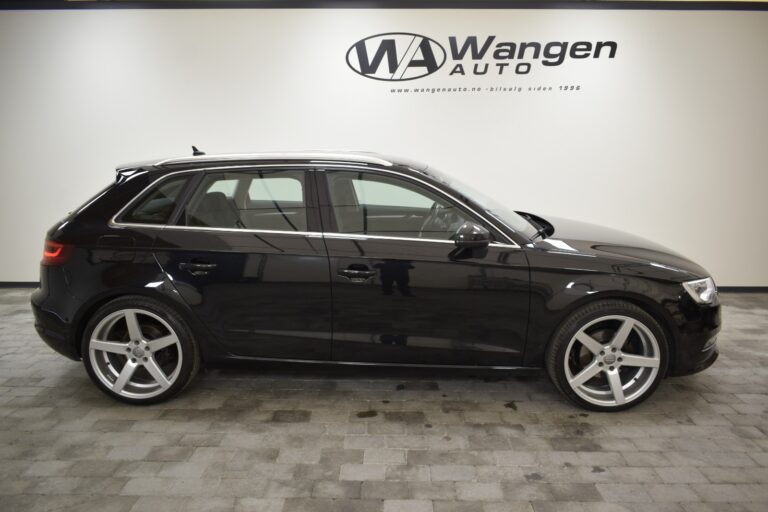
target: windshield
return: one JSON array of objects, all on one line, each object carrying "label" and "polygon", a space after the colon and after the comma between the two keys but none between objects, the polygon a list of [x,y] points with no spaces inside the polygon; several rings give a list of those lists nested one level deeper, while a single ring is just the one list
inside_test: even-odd
[{"label": "windshield", "polygon": [[493,217],[504,224],[511,229],[530,239],[537,234],[537,229],[526,219],[504,204],[476,190],[470,186],[460,182],[453,177],[429,167],[422,172],[445,184],[467,198]]}]

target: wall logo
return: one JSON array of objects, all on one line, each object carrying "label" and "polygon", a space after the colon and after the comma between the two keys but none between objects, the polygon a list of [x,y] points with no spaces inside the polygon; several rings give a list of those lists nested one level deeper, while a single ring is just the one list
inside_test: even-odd
[{"label": "wall logo", "polygon": [[536,63],[546,67],[560,66],[567,60],[598,59],[602,57],[613,59],[617,52],[618,44],[614,41],[581,41],[519,42],[499,40],[495,35],[484,36],[448,37],[448,51],[434,39],[414,33],[393,32],[370,36],[355,43],[347,51],[346,60],[349,67],[362,76],[373,79],[388,81],[406,81],[425,77],[438,71],[448,59],[452,60],[448,76],[471,76],[512,74],[517,75],[528,75]]},{"label": "wall logo", "polygon": [[387,81],[404,81],[416,79],[432,74],[442,67],[446,59],[445,49],[436,41],[426,36],[410,33],[393,32],[371,36],[361,40],[350,47],[346,55],[346,60],[349,67],[357,73],[368,78]]}]

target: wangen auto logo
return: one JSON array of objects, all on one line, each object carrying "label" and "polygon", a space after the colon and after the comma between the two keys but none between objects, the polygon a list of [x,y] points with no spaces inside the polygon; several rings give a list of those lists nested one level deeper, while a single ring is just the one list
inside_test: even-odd
[{"label": "wangen auto logo", "polygon": [[448,50],[434,39],[419,34],[402,32],[393,32],[369,36],[353,44],[346,53],[347,64],[356,73],[367,78],[386,81],[406,81],[425,77],[438,71],[448,59],[452,60],[447,73],[447,77],[477,76],[528,75],[534,67],[555,68],[571,61],[593,61],[597,59],[614,59],[618,49],[618,42],[608,40],[577,40],[572,42],[560,39],[552,41],[513,41],[492,34],[480,35],[448,36],[447,41]]},{"label": "wangen auto logo", "polygon": [[417,79],[434,73],[445,63],[446,57],[445,49],[433,39],[421,35],[410,33],[393,32],[389,33],[374,35],[361,40],[350,47],[346,55],[346,60],[349,67],[357,73],[368,78],[387,81],[403,81]]}]

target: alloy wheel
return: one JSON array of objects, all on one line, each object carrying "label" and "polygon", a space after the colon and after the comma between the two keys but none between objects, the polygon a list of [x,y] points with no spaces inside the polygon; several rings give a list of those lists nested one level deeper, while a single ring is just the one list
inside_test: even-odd
[{"label": "alloy wheel", "polygon": [[658,374],[661,363],[661,353],[658,341],[649,327],[637,319],[623,315],[611,315],[598,318],[581,327],[571,339],[566,349],[564,365],[566,380],[575,393],[583,399],[592,404],[605,407],[620,406],[627,404],[643,396],[647,389],[652,386]]},{"label": "alloy wheel", "polygon": [[89,341],[89,359],[95,374],[102,383],[113,392],[127,398],[138,399],[147,399],[158,395],[172,386],[180,374],[182,362],[182,350],[178,336],[167,322],[159,316],[147,310],[131,308],[118,310],[104,317],[96,326]]}]

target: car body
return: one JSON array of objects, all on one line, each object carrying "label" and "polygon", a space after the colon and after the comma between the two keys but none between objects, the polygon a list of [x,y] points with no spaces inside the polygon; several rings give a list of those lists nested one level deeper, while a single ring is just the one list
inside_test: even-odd
[{"label": "car body", "polygon": [[[617,302],[642,324],[634,311],[652,318],[651,348],[641,349],[662,359],[652,380],[704,370],[717,359],[716,335],[720,328],[720,309],[713,283],[704,268],[656,244],[608,228],[511,210],[500,204],[489,209],[486,198],[423,164],[366,153],[297,152],[185,157],[119,166],[115,182],[48,231],[39,289],[31,295],[38,333],[56,351],[74,360],[88,359],[88,324],[106,304],[123,297],[142,297],[158,305],[152,314],[159,321],[172,313],[190,331],[200,363],[210,366],[237,360],[275,360],[372,364],[512,368],[544,368],[549,349],[570,317],[591,304]],[[621,409],[625,404],[576,397],[577,404],[602,410]],[[644,331],[634,330],[637,346],[645,343]],[[114,367],[115,361],[94,356],[95,360]],[[141,404],[140,392],[124,398]],[[613,317],[614,334],[623,315]],[[700,285],[705,301],[690,287]],[[114,375],[101,380],[109,387]]]}]

